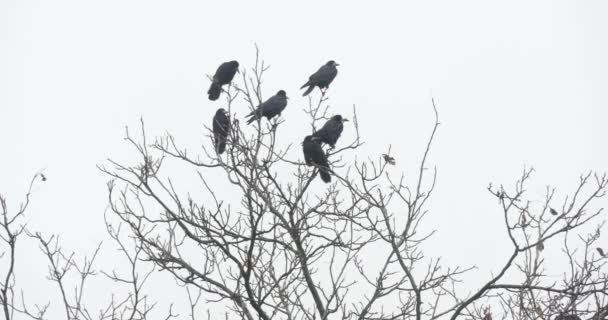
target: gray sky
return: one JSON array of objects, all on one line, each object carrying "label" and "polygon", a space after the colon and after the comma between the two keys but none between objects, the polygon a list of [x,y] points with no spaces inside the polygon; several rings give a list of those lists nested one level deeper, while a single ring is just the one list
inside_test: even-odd
[{"label": "gray sky", "polygon": [[[544,185],[551,184],[570,192],[579,173],[592,169],[605,172],[608,155],[606,150],[608,89],[608,2],[604,1],[316,1],[295,2],[277,1],[44,1],[4,0],[0,2],[0,135],[2,142],[0,189],[14,205],[26,190],[30,177],[44,167],[50,181],[36,187],[29,215],[29,229],[61,234],[65,247],[78,251],[91,250],[96,243],[106,238],[102,217],[107,204],[105,183],[108,179],[95,168],[109,157],[129,161],[135,156],[122,140],[125,125],[135,127],[142,115],[151,135],[171,131],[191,150],[206,141],[201,126],[208,125],[219,104],[206,100],[207,76],[223,61],[235,59],[248,68],[254,60],[254,43],[258,44],[264,58],[271,66],[265,81],[265,96],[284,88],[292,99],[283,115],[291,128],[283,133],[286,140],[301,142],[309,124],[296,122],[306,102],[298,88],[323,63],[332,58],[341,64],[338,76],[330,89],[332,110],[349,115],[356,104],[365,145],[358,157],[376,157],[391,144],[399,165],[392,170],[412,175],[432,125],[431,94],[438,103],[442,125],[430,160],[440,172],[429,225],[440,233],[429,245],[429,251],[454,264],[476,263],[486,275],[506,257],[500,250],[487,251],[488,242],[477,239],[498,239],[490,245],[507,248],[497,207],[485,190],[489,182],[512,184],[525,164],[536,167],[534,192],[541,198]],[[45,270],[35,245],[25,242],[18,275],[26,288],[37,288]],[[43,300],[47,289],[40,289],[32,295]],[[352,129],[347,128],[344,136],[352,138]],[[485,227],[473,229],[474,222]]]}]

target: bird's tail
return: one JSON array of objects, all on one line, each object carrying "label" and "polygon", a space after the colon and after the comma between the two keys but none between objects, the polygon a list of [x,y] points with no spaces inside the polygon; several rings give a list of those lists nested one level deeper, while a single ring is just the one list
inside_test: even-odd
[{"label": "bird's tail", "polygon": [[[309,94],[313,91],[314,87],[313,85],[309,85],[307,90],[303,93],[303,96],[307,96]],[[302,89],[304,87],[303,85]]]},{"label": "bird's tail", "polygon": [[209,99],[210,100],[214,101],[218,99],[221,93],[221,87],[218,83],[214,81],[211,85],[207,93],[208,93]]},{"label": "bird's tail", "polygon": [[330,183],[331,181],[331,176],[329,172],[329,169],[325,167],[319,167],[319,173],[322,180],[326,183]]},{"label": "bird's tail", "polygon": [[258,118],[256,114],[254,113],[252,113],[247,116],[248,117],[250,118],[247,120],[247,124],[250,124],[258,120]]},{"label": "bird's tail", "polygon": [[304,85],[299,88],[302,89],[308,86],[310,86],[310,81],[311,80],[307,81]]},{"label": "bird's tail", "polygon": [[225,150],[226,147],[227,137],[225,137],[221,135],[216,135],[215,140],[215,147],[218,154],[222,154]]}]

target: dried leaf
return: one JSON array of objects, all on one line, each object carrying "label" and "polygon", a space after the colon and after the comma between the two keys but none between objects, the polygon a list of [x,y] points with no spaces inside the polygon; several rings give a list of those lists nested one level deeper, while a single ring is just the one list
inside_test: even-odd
[{"label": "dried leaf", "polygon": [[543,251],[545,247],[543,242],[542,241],[540,242],[536,245],[537,250],[539,251]]},{"label": "dried leaf", "polygon": [[390,156],[386,154],[383,154],[383,157],[386,162],[391,165],[395,165],[396,163],[395,158]]}]

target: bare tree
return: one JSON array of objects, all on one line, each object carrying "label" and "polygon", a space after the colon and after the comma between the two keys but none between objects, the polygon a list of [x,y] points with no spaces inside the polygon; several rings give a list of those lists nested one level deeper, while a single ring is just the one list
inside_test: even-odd
[{"label": "bare tree", "polygon": [[[109,160],[109,165],[100,167],[111,179],[108,183],[110,215],[106,216],[106,231],[129,267],[103,271],[95,266],[101,243],[84,259],[61,247],[58,235],[47,236],[26,229],[25,214],[35,182],[47,179],[42,173],[34,175],[23,203],[12,213],[4,196],[0,196],[2,254],[0,258],[6,265],[0,286],[0,300],[6,320],[22,316],[33,319],[51,319],[47,312],[52,304],[29,306],[23,293],[16,297],[16,243],[24,233],[34,239],[48,262],[48,279],[54,286],[65,320],[105,320],[174,319],[184,315],[193,320],[222,316],[226,319],[338,319],[358,320],[437,319],[606,319],[608,315],[608,282],[605,249],[601,246],[602,216],[601,199],[605,198],[608,176],[591,172],[581,176],[571,194],[562,194],[550,186],[539,198],[528,191],[534,169],[525,169],[513,185],[488,185],[488,196],[495,198],[504,226],[504,234],[511,245],[499,270],[472,291],[465,277],[477,266],[448,266],[438,257],[427,257],[424,245],[436,231],[423,232],[437,178],[437,169],[429,165],[430,153],[440,125],[436,101],[430,100],[432,115],[429,136],[415,172],[396,176],[386,169],[396,161],[390,155],[390,146],[385,154],[362,161],[353,155],[363,145],[355,108],[352,112],[354,135],[348,142],[344,136],[335,147],[326,150],[333,183],[320,185],[318,167],[305,165],[298,142],[283,146],[280,138],[285,129],[285,119],[279,117],[242,126],[232,105],[254,110],[263,100],[262,85],[269,68],[257,53],[254,67],[241,73],[240,83],[226,87],[226,104],[232,120],[226,152],[219,156],[211,142],[213,135],[209,127],[206,142],[195,154],[178,144],[177,138],[169,134],[149,140],[143,120],[136,137],[127,129],[126,138],[137,154],[137,162],[129,165]],[[168,275],[184,288],[188,310],[175,311],[171,301],[167,310],[162,310],[145,290],[154,271]],[[98,311],[85,304],[89,279],[99,276],[118,288]],[[322,91],[303,111],[310,122],[311,133],[332,116],[327,91]],[[200,188],[183,187],[172,168],[186,168],[198,181]]]},{"label": "bare tree", "polygon": [[[20,298],[16,293],[16,261],[17,245],[18,241],[26,231],[26,212],[29,206],[33,189],[36,183],[46,181],[46,176],[41,172],[37,172],[30,181],[24,200],[19,204],[18,209],[12,212],[9,207],[6,197],[0,194],[0,204],[2,216],[0,220],[0,237],[3,247],[0,255],[0,259],[5,266],[0,287],[0,301],[4,315],[4,319],[9,320],[14,319],[15,312],[25,312],[30,314],[35,318],[41,318],[45,313],[48,305],[37,308],[35,313],[25,309],[21,310],[17,306],[16,299]],[[22,304],[25,305],[22,299]]]},{"label": "bare tree", "polygon": [[[61,247],[58,236],[45,237],[40,233],[28,233],[30,237],[36,240],[42,253],[48,260],[48,270],[47,279],[56,284],[58,295],[60,299],[66,320],[135,320],[148,319],[156,304],[144,293],[143,288],[154,269],[150,267],[142,273],[138,265],[142,262],[141,256],[142,250],[135,243],[133,247],[125,247],[126,240],[122,239],[120,228],[114,228],[108,221],[106,225],[108,234],[118,245],[118,249],[126,259],[128,263],[128,269],[121,271],[113,270],[109,272],[95,269],[96,260],[101,248],[101,242],[95,249],[90,257],[85,256],[79,264],[75,252],[66,253],[65,249]],[[111,283],[116,283],[127,287],[122,289],[117,289],[121,294],[110,291],[110,296],[106,305],[96,312],[91,310],[85,303],[86,285],[90,278],[101,274]],[[14,310],[31,318],[40,320],[49,319],[46,315],[50,302],[42,308],[37,307],[37,312],[29,311],[23,299],[22,308],[11,306]],[[168,312],[163,319],[172,319],[177,317],[171,305]]]},{"label": "bare tree", "polygon": [[[131,246],[114,236],[124,251],[135,250],[128,260],[152,262],[159,271],[169,274],[188,290],[191,319],[205,318],[195,308],[202,298],[213,308],[225,308],[225,317],[232,319],[416,319],[459,318],[550,319],[572,315],[590,319],[604,319],[608,311],[607,282],[604,251],[597,249],[601,227],[599,200],[605,196],[607,176],[590,173],[581,177],[573,194],[561,198],[553,187],[539,201],[526,191],[534,170],[526,168],[513,187],[489,185],[488,191],[497,201],[512,248],[498,273],[491,276],[481,287],[469,292],[460,281],[474,266],[445,266],[439,257],[426,257],[423,245],[435,232],[423,233],[421,227],[430,213],[427,208],[436,184],[437,170],[429,167],[429,157],[440,122],[435,101],[431,101],[434,119],[424,153],[414,174],[395,176],[387,171],[387,162],[380,156],[365,161],[353,160],[352,153],[362,145],[355,108],[352,115],[355,133],[351,142],[340,141],[336,149],[327,150],[333,182],[319,190],[316,186],[317,168],[305,166],[298,143],[281,146],[276,136],[285,130],[285,119],[262,120],[249,127],[242,125],[234,114],[233,104],[246,105],[252,110],[263,101],[262,85],[269,68],[256,53],[256,64],[249,70],[242,70],[240,82],[226,88],[226,104],[233,120],[226,154],[218,155],[209,141],[195,154],[180,146],[171,134],[149,140],[142,119],[140,132],[135,136],[127,129],[126,139],[138,154],[139,162],[125,165],[109,159],[109,165],[99,168],[112,178],[108,184],[110,208],[117,225],[126,226],[134,242]],[[198,176],[204,195],[199,199],[184,192],[166,167],[182,164]],[[328,93],[324,91],[304,109],[313,130],[332,115],[327,103]],[[566,263],[561,278],[546,272],[544,249],[561,247]],[[221,185],[209,175],[223,175],[226,185]],[[130,310],[137,309],[138,299],[133,297]],[[213,136],[208,127],[209,140]]]},{"label": "bare tree", "polygon": [[[155,306],[142,289],[153,271],[153,267],[141,273],[138,264],[142,261],[141,257],[142,249],[137,247],[135,242],[133,247],[124,247],[125,239],[120,240],[121,234],[120,228],[114,228],[108,221],[106,225],[109,237],[114,240],[119,250],[127,260],[129,268],[124,275],[114,270],[108,272],[95,270],[96,259],[101,249],[101,242],[89,258],[85,256],[79,264],[76,252],[67,252],[61,246],[57,235],[46,237],[38,232],[30,232],[26,225],[26,212],[29,206],[32,192],[36,183],[48,179],[41,171],[31,179],[25,199],[13,213],[9,210],[8,200],[0,194],[0,205],[2,212],[0,238],[4,246],[0,260],[7,264],[3,274],[3,279],[0,289],[0,300],[5,320],[11,320],[25,317],[38,320],[53,319],[48,313],[51,303],[31,306],[26,302],[26,294],[22,289],[19,295],[16,285],[16,273],[18,269],[16,263],[17,241],[24,234],[37,241],[41,251],[48,260],[48,270],[47,279],[56,284],[57,292],[66,320],[94,320],[131,320],[146,319]],[[104,275],[110,282],[126,285],[126,289],[120,290],[122,294],[111,293],[107,305],[96,314],[88,309],[84,302],[87,281],[91,278],[100,274]],[[171,307],[163,319],[171,319],[177,317]]]}]

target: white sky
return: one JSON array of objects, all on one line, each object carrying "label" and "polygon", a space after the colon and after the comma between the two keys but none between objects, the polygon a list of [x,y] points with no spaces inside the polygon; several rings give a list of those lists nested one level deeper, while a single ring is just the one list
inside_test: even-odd
[{"label": "white sky", "polygon": [[[298,89],[319,66],[331,58],[342,64],[330,91],[332,110],[349,115],[355,103],[366,146],[358,157],[376,157],[391,144],[400,169],[412,174],[432,125],[431,94],[437,99],[442,123],[431,160],[440,170],[430,226],[440,231],[428,250],[454,264],[478,264],[485,275],[502,262],[506,254],[499,250],[488,251],[488,246],[508,246],[501,232],[502,223],[493,199],[484,190],[489,182],[512,184],[525,164],[535,166],[538,197],[547,183],[570,191],[579,173],[592,169],[605,172],[608,159],[606,147],[608,107],[608,2],[604,1],[299,1],[51,1],[1,0],[0,5],[0,132],[1,142],[0,189],[14,206],[20,200],[33,173],[44,167],[50,180],[36,188],[29,214],[29,229],[61,234],[66,248],[90,251],[96,243],[106,238],[102,217],[107,204],[105,176],[95,168],[109,157],[132,161],[134,154],[122,140],[125,125],[136,127],[142,115],[152,135],[170,131],[192,149],[204,142],[201,125],[208,125],[219,104],[206,100],[207,74],[214,72],[220,62],[236,59],[245,67],[254,61],[254,43],[258,44],[271,67],[264,86],[267,96],[283,88],[291,98],[284,116],[290,128],[284,139],[297,142],[307,133],[307,123],[298,123],[305,101]],[[18,266],[19,280],[39,298],[55,289],[41,280],[46,269],[33,242],[24,242]]]}]

